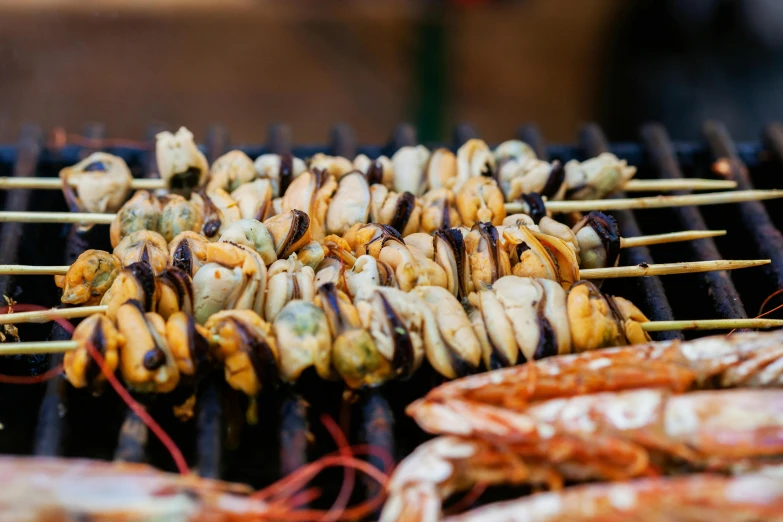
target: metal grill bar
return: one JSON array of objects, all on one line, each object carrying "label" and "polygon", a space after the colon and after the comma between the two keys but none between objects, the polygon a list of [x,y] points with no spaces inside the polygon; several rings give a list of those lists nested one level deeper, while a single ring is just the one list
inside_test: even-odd
[{"label": "metal grill bar", "polygon": [[[199,394],[197,404],[197,428],[196,455],[198,472],[201,477],[216,479],[220,477],[223,445],[222,440],[223,429],[222,392],[222,379],[218,376],[212,376],[203,383],[203,391]],[[227,131],[221,126],[212,126],[207,133],[207,157],[210,164],[231,148],[230,139]]]},{"label": "metal grill bar", "polygon": [[337,124],[332,129],[330,133],[330,148],[331,154],[348,158],[353,158],[356,156],[357,144],[355,134],[352,128],[346,124]]},{"label": "metal grill bar", "polygon": [[[58,376],[47,382],[47,389],[39,410],[39,418],[36,433],[35,454],[43,456],[57,456],[62,454],[64,442],[68,428],[66,416],[69,408],[68,396],[64,377]],[[68,266],[77,260],[80,254],[91,247],[92,231],[83,232],[75,225],[70,227],[66,241],[64,261]],[[105,137],[105,127],[100,124],[89,124],[83,134],[85,138],[99,140]],[[50,336],[54,340],[66,340],[71,337],[59,324],[53,323]],[[51,367],[53,368],[63,363],[63,355],[56,354],[51,356]],[[98,150],[90,147],[84,147],[79,153],[79,158],[82,159]],[[98,229],[99,233],[103,232],[102,227],[93,227]]]},{"label": "metal grill bar", "polygon": [[[728,272],[724,271],[698,273],[702,288],[706,288],[714,310],[719,317],[728,318],[747,317],[742,301]],[[656,124],[643,126],[641,133],[644,144],[650,156],[650,161],[658,177],[668,179],[679,179],[683,178],[672,144],[664,127]],[[677,218],[682,228],[702,230],[706,230],[707,226],[698,208],[689,206],[669,209]],[[722,259],[714,240],[710,238],[687,242],[695,260],[704,261]]]},{"label": "metal grill bar", "polygon": [[[738,204],[740,219],[745,230],[753,239],[762,258],[769,258],[772,263],[763,267],[766,274],[776,282],[776,288],[783,288],[783,236],[773,223],[762,202],[754,201]],[[725,161],[728,167],[729,177],[738,183],[738,190],[748,190],[753,188],[746,166],[737,153],[736,147],[728,132],[723,124],[715,121],[709,121],[704,124],[703,133],[711,154],[716,161]]]},{"label": "metal grill bar", "polygon": [[268,132],[268,146],[271,153],[280,154],[290,153],[293,147],[291,127],[286,124],[274,124],[269,127]]},{"label": "metal grill bar", "polygon": [[536,154],[539,159],[546,160],[547,156],[546,146],[540,131],[536,125],[531,123],[523,125],[518,131],[517,134],[517,138],[530,145],[530,146]]},{"label": "metal grill bar", "polygon": [[[665,293],[663,285],[658,277],[639,277],[628,283],[637,286],[640,295],[645,297],[646,303],[638,303],[647,317],[654,321],[674,319],[672,310]],[[585,152],[590,158],[609,151],[608,142],[599,126],[595,124],[587,124],[580,133],[580,142]],[[640,228],[632,212],[625,210],[612,212],[617,220],[622,237],[633,237],[642,235]],[[639,247],[625,250],[623,254],[627,265],[652,264],[653,260],[648,247]],[[681,332],[661,332],[654,336],[660,340],[683,338]],[[626,197],[622,192],[616,197]]]},{"label": "metal grill bar", "polygon": [[[114,455],[114,460],[130,462],[147,462],[147,443],[149,436],[147,427],[138,416],[132,410],[128,409],[120,429],[117,446]],[[154,148],[152,147],[143,154],[144,173],[143,178],[157,178],[157,168]],[[166,129],[165,124],[155,123],[149,126],[146,133],[147,140],[153,143],[156,135]]]},{"label": "metal grill bar", "polygon": [[472,125],[466,123],[462,123],[455,126],[452,133],[452,140],[455,150],[461,146],[467,141],[478,137],[478,133]]}]

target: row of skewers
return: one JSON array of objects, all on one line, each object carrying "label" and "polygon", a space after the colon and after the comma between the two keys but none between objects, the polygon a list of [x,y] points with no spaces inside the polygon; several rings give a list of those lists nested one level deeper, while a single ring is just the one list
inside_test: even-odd
[{"label": "row of skewers", "polygon": [[[471,140],[454,155],[444,149],[431,153],[422,147],[401,150],[391,159],[313,157],[308,164],[291,156],[263,156],[254,163],[237,150],[223,156],[209,169],[187,130],[161,134],[157,143],[158,167],[171,190],[189,191],[190,199],[175,193],[160,195],[141,189],[110,218],[113,252],[87,251],[70,267],[2,267],[6,273],[53,273],[63,291],[62,303],[81,307],[7,315],[0,322],[10,323],[104,314],[84,322],[70,346],[18,342],[4,353],[69,350],[65,372],[75,386],[86,386],[100,376],[86,377],[90,366],[84,343],[88,339],[115,339],[110,350],[127,384],[140,391],[166,392],[176,387],[179,374],[192,376],[201,359],[224,365],[229,384],[253,396],[270,377],[292,382],[310,365],[324,378],[340,378],[352,389],[378,385],[392,378],[409,376],[426,359],[444,377],[453,378],[476,371],[480,365],[495,368],[550,355],[644,340],[649,330],[683,326],[650,323],[628,300],[603,296],[596,286],[582,279],[735,268],[764,264],[760,261],[615,268],[622,247],[684,238],[620,238],[612,218],[598,211],[586,215],[571,228],[542,213],[507,215],[504,203],[513,187],[537,179],[531,172],[549,172],[541,189],[547,197],[602,195],[627,182],[635,170],[613,156],[603,156],[592,163],[544,164],[522,142],[506,142],[493,151],[479,140]],[[127,192],[120,189],[130,173],[121,158],[105,154],[88,158],[61,174],[67,200],[75,210],[113,211]],[[212,328],[222,313],[259,328],[266,345],[263,370],[250,359],[258,342],[237,331],[229,341]],[[172,330],[179,340],[198,338],[210,357],[163,349],[169,320],[177,314]],[[146,327],[153,342],[134,347],[118,322],[119,310],[133,302],[121,317],[135,317],[132,328]],[[300,320],[316,329],[299,339],[287,332]],[[215,348],[229,342],[239,357],[235,360]],[[134,373],[148,357],[156,360],[155,369]],[[273,348],[281,334],[286,340],[283,351]],[[543,190],[562,178],[555,192]],[[144,323],[138,314],[157,314]],[[773,320],[745,324],[771,326]],[[534,193],[527,202],[544,201]],[[427,199],[435,191],[444,196]]]}]

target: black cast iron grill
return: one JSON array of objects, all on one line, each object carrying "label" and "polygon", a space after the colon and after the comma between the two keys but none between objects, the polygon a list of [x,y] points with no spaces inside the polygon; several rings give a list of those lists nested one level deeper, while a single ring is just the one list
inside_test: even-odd
[{"label": "black cast iron grill", "polygon": [[[399,461],[426,437],[404,414],[404,406],[439,383],[440,379],[425,367],[406,383],[395,382],[343,401],[341,386],[306,374],[297,386],[265,391],[259,399],[259,424],[242,426],[244,399],[227,387],[219,374],[213,375],[200,387],[196,418],[184,424],[174,420],[165,401],[149,401],[146,406],[182,449],[190,465],[202,476],[245,482],[259,488],[335,448],[318,418],[325,413],[336,419],[347,433],[350,443],[369,443],[385,449]],[[651,320],[754,316],[765,297],[783,286],[783,238],[779,230],[783,217],[781,205],[776,202],[615,212],[623,237],[687,229],[728,229],[728,236],[691,242],[623,250],[622,265],[689,260],[771,258],[771,265],[750,270],[606,281],[605,291],[632,299]],[[173,471],[171,458],[141,422],[110,390],[99,397],[71,388],[61,376],[37,385],[0,385],[0,454],[80,457],[145,462]],[[705,122],[700,143],[673,143],[660,125],[644,125],[639,143],[609,144],[597,124],[583,127],[577,146],[545,145],[535,125],[522,126],[518,134],[544,159],[582,159],[609,150],[639,167],[639,178],[726,177],[738,181],[740,189],[782,187],[783,179],[783,125],[773,124],[764,130],[762,143],[735,144],[721,123]],[[77,234],[71,226],[7,223],[0,233],[0,264],[70,265],[85,248],[109,249],[108,227],[98,225],[88,234]],[[0,146],[0,176],[56,176],[59,170],[94,151],[82,146],[46,147],[40,129],[25,127],[16,145]],[[238,147],[254,158],[265,152],[291,152],[302,158],[321,151],[342,156],[392,154],[398,147],[417,143],[415,132],[408,124],[397,127],[388,145],[359,147],[350,126],[334,126],[327,146],[293,147],[288,126],[271,126],[266,145]],[[2,277],[0,291],[18,302],[57,306],[59,295],[50,276]],[[60,192],[20,190],[0,193],[3,210],[67,210]],[[61,356],[0,357],[0,373],[15,375],[39,374],[60,363]],[[137,177],[156,172],[152,148],[111,148],[110,152],[124,157]],[[56,325],[20,325],[22,340],[64,339],[69,335]],[[229,136],[220,126],[209,129],[204,147],[210,162],[230,148]],[[466,124],[454,129],[453,149],[478,133]],[[83,134],[89,138],[104,138],[103,126],[92,125]],[[327,498],[336,492],[339,476],[324,483]],[[375,494],[375,486],[366,482],[355,498]],[[681,332],[653,334],[657,339],[684,338]],[[151,140],[164,126],[152,125],[147,136]],[[685,338],[707,333],[684,333]]]}]

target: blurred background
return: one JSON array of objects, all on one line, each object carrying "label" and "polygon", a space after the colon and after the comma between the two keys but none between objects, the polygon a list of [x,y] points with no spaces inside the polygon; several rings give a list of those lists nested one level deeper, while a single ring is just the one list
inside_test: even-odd
[{"label": "blurred background", "polygon": [[520,122],[537,121],[547,141],[571,141],[582,122],[598,120],[613,140],[634,140],[639,124],[652,119],[666,123],[674,139],[696,138],[702,120],[711,116],[723,120],[737,139],[755,139],[764,123],[783,116],[783,3],[776,0],[611,0],[401,1],[121,0],[0,0],[0,142],[15,141],[21,124],[28,122],[80,132],[88,122],[106,122],[110,137],[142,138],[150,121],[189,126],[199,138],[210,123],[227,126],[235,143],[263,142],[268,124],[285,121],[292,126],[296,143],[324,142],[334,122],[352,124],[361,143],[385,141],[398,121],[415,123],[422,141],[447,140],[453,124],[469,120],[489,142],[511,138]]}]

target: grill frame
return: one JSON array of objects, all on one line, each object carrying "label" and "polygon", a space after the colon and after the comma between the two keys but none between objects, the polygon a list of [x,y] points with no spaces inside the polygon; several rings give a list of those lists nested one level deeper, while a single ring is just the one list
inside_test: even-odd
[{"label": "grill frame", "polygon": [[[206,379],[200,387],[196,418],[182,426],[173,425],[163,400],[149,404],[149,409],[184,449],[189,462],[203,477],[247,481],[258,488],[334,449],[317,419],[326,412],[339,419],[351,442],[378,445],[399,461],[426,437],[403,415],[404,405],[441,381],[426,367],[408,383],[392,383],[379,389],[358,393],[354,401],[341,401],[340,386],[305,377],[300,385],[262,394],[260,411],[270,419],[262,428],[244,428],[239,449],[234,448],[236,434],[229,429],[243,403],[217,374]],[[8,425],[0,433],[0,452],[53,456],[83,456],[151,463],[172,471],[173,467],[141,421],[108,391],[100,400],[70,388],[61,375],[43,384],[25,386],[22,391],[0,383],[0,398],[15,392],[22,397],[15,406],[0,404],[0,421]],[[555,158],[565,161],[610,151],[640,166],[640,176],[677,179],[692,171],[706,178],[714,161],[723,160],[730,166],[729,178],[738,181],[740,189],[753,189],[754,173],[776,172],[783,168],[783,124],[772,124],[764,130],[764,143],[735,144],[721,123],[706,122],[703,143],[672,143],[664,127],[653,123],[641,127],[639,143],[609,143],[596,123],[582,127],[577,145],[546,145],[538,128],[528,123],[517,132],[544,159]],[[728,218],[737,218],[732,231],[746,234],[743,244],[752,247],[740,253],[731,247],[731,237],[724,240],[704,239],[673,247],[636,248],[623,251],[622,264],[663,262],[673,255],[684,255],[684,260],[769,257],[773,264],[753,270],[769,293],[783,286],[783,237],[779,230],[783,213],[767,212],[774,203],[751,202],[738,204],[728,216],[691,207],[675,209],[613,212],[625,237],[659,232],[655,216],[682,229],[722,228]],[[727,271],[677,276],[704,294],[696,307],[683,306],[678,284],[655,277],[639,278],[623,284],[607,282],[609,292],[632,298],[651,319],[747,317],[751,308],[743,302],[743,294],[755,305],[760,297],[758,289],[750,291],[745,277],[740,285]],[[395,128],[387,144],[360,146],[350,125],[335,125],[325,146],[294,146],[293,133],[287,124],[270,125],[266,144],[236,147],[253,157],[269,152],[291,152],[302,158],[321,152],[346,156],[391,154],[401,146],[417,144],[415,128],[404,123]],[[67,226],[5,223],[0,234],[0,263],[35,263],[37,245],[25,245],[38,226],[47,228],[49,237],[59,229],[58,242],[63,246],[63,258],[38,259],[38,264],[69,264],[84,248],[106,248],[109,227],[97,226],[89,233],[80,235]],[[74,163],[94,150],[70,144],[57,149],[43,145],[41,129],[25,126],[16,145],[0,145],[0,173],[9,172],[16,176],[54,175],[60,166]],[[57,206],[56,194],[20,189],[1,197],[3,210],[42,210]],[[126,159],[136,176],[155,176],[155,161],[153,149],[123,147],[106,149]],[[78,442],[86,427],[79,425],[94,414],[107,424],[105,432],[115,434],[116,445],[104,440],[100,450],[87,451],[88,442]],[[60,363],[61,355],[30,362],[0,358],[0,373],[41,372]],[[207,131],[203,149],[210,162],[232,147],[227,129],[216,125]],[[0,292],[21,298],[46,282],[0,275]],[[471,125],[461,123],[452,130],[452,150],[479,134]],[[69,338],[60,326],[24,327],[40,338]],[[82,134],[88,138],[104,138],[104,126],[91,125]],[[366,480],[358,498],[377,494],[377,484]],[[701,334],[653,333],[655,339],[690,338]],[[22,423],[24,434],[7,437],[7,430],[12,429],[7,419]],[[147,132],[149,143],[167,125],[151,124]],[[263,469],[244,470],[236,461],[245,460],[248,467],[261,465]],[[56,302],[55,288],[50,279],[51,293],[48,304]],[[681,316],[684,309],[703,315]],[[107,436],[102,432],[94,435],[99,442]],[[263,446],[249,453],[248,447]]]}]

